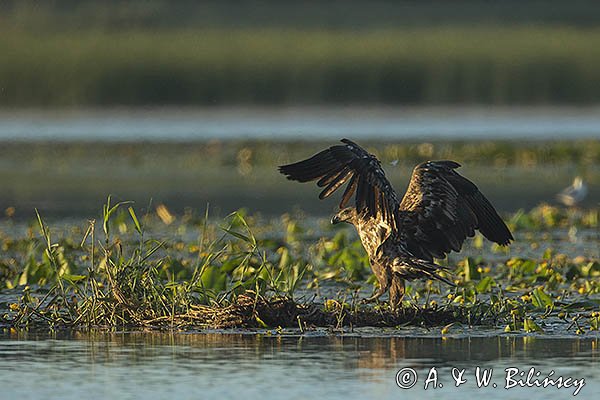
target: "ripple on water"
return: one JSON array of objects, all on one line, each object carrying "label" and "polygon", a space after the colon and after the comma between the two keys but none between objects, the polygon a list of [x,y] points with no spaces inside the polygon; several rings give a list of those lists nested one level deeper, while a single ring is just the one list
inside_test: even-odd
[{"label": "ripple on water", "polygon": [[[423,398],[442,397],[452,399],[472,396],[481,391],[491,398],[519,397],[550,398],[564,398],[572,396],[570,389],[541,388],[501,389],[478,389],[472,381],[454,389],[451,377],[452,367],[465,368],[470,380],[476,366],[495,369],[494,382],[501,386],[505,367],[516,367],[526,370],[534,366],[545,377],[552,369],[558,374],[587,379],[582,394],[584,398],[600,390],[598,338],[548,338],[524,336],[493,336],[437,337],[380,335],[368,329],[351,336],[331,335],[324,331],[310,336],[277,336],[227,333],[195,334],[128,333],[122,334],[87,334],[73,333],[60,337],[49,338],[45,335],[23,334],[3,335],[0,340],[0,382],[5,398],[125,398],[163,399],[167,397],[180,398],[230,398],[242,394],[246,399],[323,397],[333,399],[416,396]],[[406,392],[395,385],[395,372],[404,367],[414,368],[421,378],[420,384]],[[420,385],[427,372],[435,365],[440,381],[447,383],[444,388],[424,391]]]}]

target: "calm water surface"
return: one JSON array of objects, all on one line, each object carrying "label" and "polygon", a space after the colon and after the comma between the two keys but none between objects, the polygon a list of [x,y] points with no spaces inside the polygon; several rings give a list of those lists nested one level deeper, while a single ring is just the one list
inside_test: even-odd
[{"label": "calm water surface", "polygon": [[[575,388],[518,388],[504,389],[506,368],[515,367],[527,372],[533,366],[543,379],[554,369],[555,375],[586,380],[577,398],[591,399],[600,394],[600,358],[598,338],[548,338],[528,336],[472,337],[467,336],[450,338],[405,336],[381,336],[381,331],[374,336],[367,330],[356,336],[333,336],[323,332],[316,332],[304,337],[230,334],[155,334],[145,333],[84,335],[73,334],[58,338],[4,333],[0,335],[0,399],[103,399],[108,398],[131,399],[195,399],[208,398],[281,399],[312,398],[339,399],[362,398],[443,398],[448,399],[471,398],[477,395],[489,398],[526,398],[563,399],[571,398]],[[419,380],[412,389],[400,389],[395,382],[396,373],[403,368],[414,368]],[[474,376],[476,366],[494,369],[488,388],[477,388]],[[424,390],[424,381],[431,367],[436,367],[441,388]],[[456,388],[451,374],[454,367],[465,370],[466,383]]]},{"label": "calm water surface", "polygon": [[22,111],[5,111],[0,114],[0,140],[15,139],[108,140],[188,140],[250,138],[277,139],[338,139],[345,136],[354,138],[415,139],[483,138],[494,139],[539,139],[600,138],[600,113],[597,107],[568,108],[489,108],[467,107],[463,108],[363,107],[311,107],[295,108],[218,108],[182,110],[172,109],[138,110]]}]

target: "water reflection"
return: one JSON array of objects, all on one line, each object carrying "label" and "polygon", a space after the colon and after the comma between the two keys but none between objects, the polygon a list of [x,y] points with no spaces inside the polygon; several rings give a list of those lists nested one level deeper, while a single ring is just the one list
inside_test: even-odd
[{"label": "water reflection", "polygon": [[30,361],[55,359],[64,362],[79,363],[84,354],[87,362],[101,363],[124,362],[133,364],[155,358],[157,352],[164,356],[168,348],[173,359],[185,359],[195,361],[212,361],[217,362],[242,356],[248,363],[268,359],[275,359],[282,355],[293,358],[299,355],[303,359],[319,360],[323,353],[352,355],[351,359],[343,359],[343,364],[350,368],[388,368],[395,365],[400,361],[408,361],[416,366],[420,364],[453,365],[457,363],[490,362],[497,360],[554,359],[571,359],[583,355],[596,363],[600,357],[598,350],[599,338],[549,338],[528,336],[434,337],[343,336],[317,333],[313,336],[255,334],[241,333],[163,333],[151,332],[117,333],[87,333],[75,332],[52,335],[15,331],[0,336],[0,361]]},{"label": "water reflection", "polygon": [[[89,399],[116,396],[120,398],[165,398],[166,394],[183,398],[231,396],[243,390],[247,398],[308,397],[351,398],[378,395],[382,397],[398,397],[406,394],[395,385],[395,374],[400,368],[413,367],[422,377],[431,366],[438,368],[448,387],[444,392],[444,398],[455,398],[466,395],[477,387],[451,388],[450,367],[473,369],[476,365],[501,370],[507,366],[528,367],[536,366],[547,373],[550,369],[586,378],[585,395],[600,390],[598,338],[552,338],[507,336],[462,338],[337,336],[318,333],[313,336],[279,336],[220,333],[209,334],[165,333],[99,333],[93,334],[71,333],[50,337],[33,333],[4,333],[0,338],[0,385],[7,390],[7,398],[78,398],[85,394]],[[542,395],[546,398],[571,395],[564,390],[516,389],[516,393]],[[436,393],[415,387],[410,394],[428,397]],[[503,390],[490,393],[492,397],[502,395]]]}]

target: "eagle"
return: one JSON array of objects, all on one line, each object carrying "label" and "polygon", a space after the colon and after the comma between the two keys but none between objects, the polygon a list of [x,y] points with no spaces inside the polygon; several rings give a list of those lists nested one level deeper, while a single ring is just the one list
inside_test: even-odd
[{"label": "eagle", "polygon": [[378,281],[379,285],[367,302],[375,301],[389,290],[389,303],[393,310],[399,306],[404,295],[406,280],[423,279],[434,279],[453,285],[451,281],[439,273],[446,268],[435,263],[433,258],[442,259],[452,251],[459,252],[467,237],[473,237],[477,229],[489,240],[506,247],[514,239],[509,229],[488,200],[471,181],[456,172],[459,163],[447,160],[422,162],[414,168],[407,190],[401,200],[386,177],[380,161],[353,141],[342,138],[342,144],[332,146],[305,160],[279,167],[279,171],[290,180],[301,182],[317,181],[317,185],[323,188],[318,198],[325,199],[346,184],[339,206],[340,210],[331,219],[332,224],[343,222],[351,224],[355,227],[369,258],[371,268]]}]

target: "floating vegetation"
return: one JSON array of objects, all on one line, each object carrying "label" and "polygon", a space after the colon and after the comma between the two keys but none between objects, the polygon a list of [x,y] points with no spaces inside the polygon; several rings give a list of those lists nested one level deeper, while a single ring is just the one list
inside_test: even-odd
[{"label": "floating vegetation", "polygon": [[[167,203],[173,216],[182,215],[190,204],[214,204],[210,215],[223,217],[243,204],[250,209],[273,215],[283,214],[295,205],[302,204],[305,211],[319,216],[332,210],[330,204],[311,201],[314,195],[309,191],[291,191],[292,184],[273,172],[274,166],[288,163],[329,146],[332,142],[304,141],[235,140],[231,139],[182,142],[87,142],[3,141],[0,145],[0,159],[3,167],[0,171],[0,182],[5,182],[7,190],[0,192],[0,214],[17,220],[33,219],[33,207],[38,206],[46,219],[59,216],[83,218],[98,213],[107,192],[122,200],[136,200],[138,206],[147,204],[149,192],[156,204]],[[424,141],[399,139],[394,141],[366,140],[366,148],[380,158],[391,182],[400,190],[408,182],[413,166],[425,160],[457,160],[462,164],[461,173],[476,182],[487,197],[492,198],[498,210],[530,209],[543,200],[552,202],[556,193],[571,183],[574,176],[581,175],[591,191],[581,207],[597,207],[598,189],[600,185],[600,141],[591,139],[561,141],[445,140]],[[530,215],[531,220],[521,219],[518,223],[541,226],[542,217]],[[166,222],[172,218],[169,214],[161,213]],[[203,181],[202,190],[197,186]]]},{"label": "floating vegetation", "polygon": [[567,209],[549,205],[550,204],[542,204],[528,212],[520,210],[512,216],[510,223],[514,228],[529,230],[536,230],[562,228],[568,229],[587,228],[599,228],[600,210],[598,209],[582,210],[573,208]]},{"label": "floating vegetation", "polygon": [[[315,140],[281,141],[250,139],[213,139],[215,140],[180,142],[174,141],[138,143],[134,141],[98,142],[74,141],[70,142],[38,141],[27,142],[6,140],[1,143],[0,154],[8,169],[13,165],[22,166],[24,158],[31,161],[25,166],[33,171],[48,170],[65,173],[72,168],[82,168],[93,170],[99,163],[113,171],[112,167],[124,163],[131,167],[155,167],[155,174],[170,165],[177,168],[186,168],[196,173],[196,169],[210,166],[225,167],[234,167],[235,172],[243,176],[263,167],[271,168],[275,165],[292,162],[306,154],[317,151],[330,144],[332,140],[324,141]],[[412,169],[414,165],[427,159],[455,159],[466,165],[489,165],[499,168],[516,167],[520,172],[540,166],[552,169],[553,176],[559,173],[551,166],[588,168],[591,177],[600,161],[600,141],[593,139],[583,139],[528,141],[474,139],[441,140],[423,141],[399,138],[395,141],[370,139],[365,141],[368,150],[377,154],[383,163]],[[106,166],[106,159],[115,162]],[[198,158],[198,154],[203,154],[202,160]]]},{"label": "floating vegetation", "polygon": [[353,231],[330,226],[324,221],[289,215],[270,221],[238,211],[221,220],[210,219],[208,210],[202,215],[175,215],[163,204],[140,216],[129,202],[114,203],[109,196],[99,220],[91,220],[82,226],[65,226],[57,230],[50,228],[40,214],[25,237],[14,237],[0,231],[0,317],[0,325],[21,328],[131,329],[296,328],[305,331],[319,327],[338,329],[363,326],[392,327],[411,325],[440,329],[442,333],[452,332],[456,327],[485,326],[509,332],[532,333],[570,332],[577,335],[599,330],[600,321],[600,266],[597,250],[573,257],[557,251],[536,238],[534,232],[569,227],[598,233],[598,210],[560,210],[544,204],[528,212],[521,211],[508,218],[517,235],[517,242],[524,241],[536,249],[536,257],[517,256],[495,246],[483,249],[484,243],[477,236],[468,251],[473,257],[439,260],[451,269],[457,287],[453,288],[434,282],[410,282],[400,311],[391,311],[385,303],[366,305],[361,301],[372,292],[374,280],[368,266],[368,260]]}]

